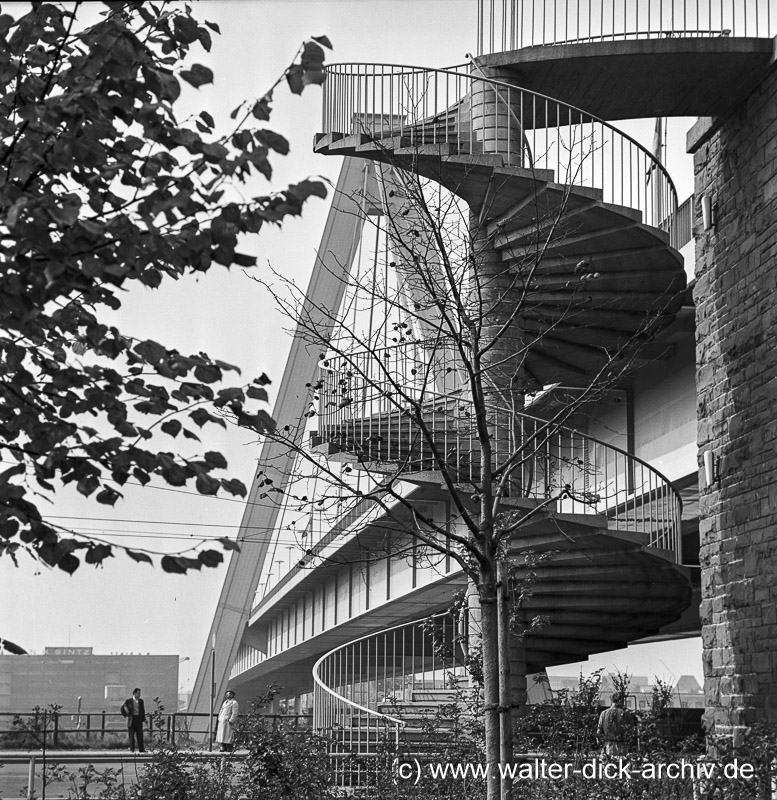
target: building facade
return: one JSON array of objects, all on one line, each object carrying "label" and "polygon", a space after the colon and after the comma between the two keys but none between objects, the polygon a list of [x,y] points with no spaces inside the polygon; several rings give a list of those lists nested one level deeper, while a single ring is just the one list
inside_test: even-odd
[{"label": "building facade", "polygon": [[[521,303],[520,321],[502,364],[520,350],[521,410],[508,425],[493,412],[494,440],[543,442],[524,457],[514,508],[544,508],[509,546],[512,560],[526,572],[527,553],[545,552],[525,608],[549,622],[526,638],[518,658],[525,674],[639,641],[702,632],[707,723],[726,733],[775,715],[777,642],[773,635],[773,353],[768,334],[773,308],[777,190],[774,45],[777,13],[768,0],[691,3],[578,3],[517,1],[480,5],[477,58],[463,71],[369,64],[330,66],[318,152],[345,160],[277,402],[275,416],[297,433],[266,442],[243,525],[276,531],[272,541],[252,544],[233,557],[214,623],[217,697],[227,685],[249,698],[275,682],[298,711],[313,706],[322,725],[353,718],[356,706],[378,720],[386,695],[408,699],[441,688],[446,666],[432,657],[428,630],[413,621],[446,609],[468,581],[444,546],[431,551],[408,532],[420,517],[456,538],[463,514],[439,472],[443,452],[460,485],[475,485],[480,453],[471,443],[468,400],[454,380],[461,365],[447,352],[423,350],[441,315],[408,276],[421,226],[408,205],[408,172],[467,204],[474,279],[500,286],[493,325],[510,318],[510,302]],[[345,317],[367,279],[358,253],[367,221],[384,219],[386,261],[395,275],[382,291],[415,310],[413,352],[387,364],[402,343],[402,320],[382,311],[383,326],[401,337],[367,341],[368,347],[311,347],[312,329],[320,342],[341,341]],[[619,119],[700,116],[687,140],[695,165],[695,196],[681,205],[661,159],[617,128]],[[270,491],[296,486],[294,499],[305,506],[312,477],[298,466],[299,449],[307,442],[342,490],[337,502],[295,516],[286,505],[261,503]],[[423,447],[387,384],[403,385],[428,434]],[[625,369],[590,391],[598,377],[635,338],[642,342]],[[196,682],[191,709],[208,710],[210,650]],[[390,473],[402,489],[377,503],[367,499],[355,476],[370,490]],[[440,616],[439,630],[454,643],[462,619]],[[424,260],[430,275],[446,260],[427,241]],[[417,374],[434,362],[433,403]],[[514,390],[506,372],[495,381],[500,397]],[[567,408],[562,426],[554,422],[559,408]],[[512,298],[517,274],[522,293]]]},{"label": "building facade", "polygon": [[168,711],[176,711],[178,706],[178,655],[123,654],[94,654],[91,647],[47,647],[43,655],[0,655],[0,711],[25,714],[37,706],[45,708],[53,704],[61,706],[63,713],[118,712],[135,687],[141,688],[149,710],[153,710],[153,698],[158,697]]}]

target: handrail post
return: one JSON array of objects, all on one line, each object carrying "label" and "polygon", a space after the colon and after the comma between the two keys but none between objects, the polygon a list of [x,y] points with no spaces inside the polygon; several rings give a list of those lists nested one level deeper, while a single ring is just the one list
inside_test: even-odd
[{"label": "handrail post", "polygon": [[28,775],[27,794],[27,799],[32,800],[35,796],[35,778],[36,756],[31,753],[29,761]]}]

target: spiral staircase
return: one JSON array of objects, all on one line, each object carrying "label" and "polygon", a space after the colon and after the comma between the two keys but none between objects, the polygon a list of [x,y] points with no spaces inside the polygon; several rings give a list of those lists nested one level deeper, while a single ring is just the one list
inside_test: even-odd
[{"label": "spiral staircase", "polygon": [[[581,32],[582,7],[606,7],[597,0],[578,3],[578,18],[557,34],[515,22],[531,3],[481,4],[481,55],[467,71],[374,64],[345,64],[328,67],[323,130],[314,143],[317,153],[371,160],[436,181],[469,204],[472,224],[516,277],[526,304],[520,323],[531,339],[524,364],[529,389],[556,383],[584,387],[602,366],[636,340],[649,341],[673,320],[680,306],[685,282],[682,259],[673,245],[674,186],[663,165],[650,152],[608,122],[576,106],[575,85],[597,113],[610,113],[613,119],[663,114],[713,114],[725,111],[769,60],[773,22],[761,0],[761,27],[741,34],[736,19],[688,18],[690,10],[671,0],[672,22],[629,27],[626,15],[595,32]],[[526,553],[547,554],[533,570],[527,614],[542,616],[547,624],[525,636],[527,671],[580,660],[655,633],[680,616],[692,597],[687,573],[679,564],[680,498],[665,477],[632,455],[573,431],[524,415],[513,415],[513,441],[530,441],[533,450],[509,500],[517,514],[533,511],[513,537],[509,557],[524,570]],[[313,444],[366,470],[390,472],[402,465],[402,479],[438,488],[443,483],[435,460],[442,452],[462,485],[475,483],[480,455],[466,420],[470,408],[457,397],[425,395],[424,417],[433,434],[431,444],[422,440],[407,413],[386,401],[380,386],[354,391],[352,376],[344,364],[326,363],[322,367],[320,424]],[[407,653],[382,632],[327,654],[316,666],[316,726],[341,730],[346,746],[367,753],[388,732],[399,739],[404,725],[380,697],[389,675],[379,659],[409,680],[436,673],[425,657],[408,664]],[[622,66],[610,85],[591,87],[584,70],[601,70],[604,57]],[[486,20],[482,11],[512,7],[512,19]],[[661,61],[686,69],[678,81],[668,80]],[[423,636],[419,623],[403,627],[403,643]],[[735,2],[742,21],[754,7]],[[392,359],[424,359],[395,349]],[[570,4],[548,2],[558,16]],[[637,93],[624,84],[629,74],[641,90]],[[360,700],[352,692],[353,686],[368,687]],[[719,81],[729,80],[732,92],[721,92]],[[341,402],[351,392],[360,402]],[[362,661],[362,648],[376,657]],[[674,9],[684,8],[682,25]],[[550,98],[557,87],[565,97]]]}]

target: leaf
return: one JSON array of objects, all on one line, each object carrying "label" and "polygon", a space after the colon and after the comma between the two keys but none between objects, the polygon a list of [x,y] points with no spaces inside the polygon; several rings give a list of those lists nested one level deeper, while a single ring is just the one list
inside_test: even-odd
[{"label": "leaf", "polygon": [[8,518],[0,518],[0,538],[9,539],[13,538],[19,532],[19,524],[17,520]]},{"label": "leaf", "polygon": [[179,558],[167,555],[161,559],[162,569],[166,572],[176,574],[185,574],[187,571],[187,567],[180,562]]},{"label": "leaf", "polygon": [[238,425],[251,429],[258,433],[263,434],[267,432],[273,433],[277,427],[276,423],[270,415],[265,410],[259,410],[256,414],[238,413],[236,415]]},{"label": "leaf", "polygon": [[269,93],[256,102],[252,108],[252,114],[257,120],[264,121],[270,120],[271,110],[270,104],[271,100],[271,96]]},{"label": "leaf", "polygon": [[131,558],[135,561],[139,563],[146,563],[153,564],[152,559],[146,554],[142,552],[125,549],[125,553]]},{"label": "leaf", "polygon": [[220,408],[234,401],[243,402],[245,398],[243,390],[237,387],[231,387],[220,390],[217,394],[214,404],[215,406]]},{"label": "leaf", "polygon": [[96,544],[89,547],[87,551],[84,559],[87,564],[99,564],[107,558],[109,557],[113,557],[112,547],[110,545],[102,544]]},{"label": "leaf", "polygon": [[229,493],[236,496],[245,497],[247,493],[247,489],[243,483],[237,479],[221,479],[221,486]]},{"label": "leaf", "polygon": [[224,420],[215,416],[206,410],[201,408],[197,408],[189,414],[190,418],[200,427],[202,427],[209,422],[217,423],[226,428],[226,424]]},{"label": "leaf", "polygon": [[194,374],[195,378],[204,383],[213,383],[221,380],[222,376],[222,372],[217,366],[210,364],[200,364],[195,367]]},{"label": "leaf", "polygon": [[306,69],[303,76],[303,83],[306,85],[321,85],[326,81],[327,73],[323,70]]},{"label": "leaf", "polygon": [[57,565],[59,568],[71,575],[73,574],[80,565],[80,559],[71,553],[67,553],[58,560]]},{"label": "leaf", "polygon": [[181,487],[185,485],[189,474],[185,468],[175,463],[170,463],[161,470],[161,474],[165,481],[172,486]]},{"label": "leaf", "polygon": [[138,482],[142,485],[146,485],[150,481],[150,477],[147,472],[137,467],[133,469],[133,475]]},{"label": "leaf", "polygon": [[246,267],[251,267],[256,266],[257,261],[256,257],[243,254],[236,252],[233,255],[233,261],[237,266]]},{"label": "leaf", "polygon": [[321,181],[313,181],[306,179],[297,184],[293,184],[289,186],[288,191],[301,201],[303,201],[311,196],[316,196],[325,199],[327,196],[327,190],[325,184]]},{"label": "leaf", "polygon": [[288,154],[290,148],[288,140],[281,135],[269,130],[262,130],[255,132],[256,139],[270,148],[282,155]]},{"label": "leaf", "polygon": [[199,473],[196,477],[195,483],[197,491],[201,494],[206,495],[216,495],[220,485],[219,481],[205,473]]},{"label": "leaf", "polygon": [[331,50],[333,47],[330,41],[327,36],[323,35],[315,37],[317,36],[312,37],[312,39],[327,48]]},{"label": "leaf", "polygon": [[206,462],[211,469],[226,469],[228,465],[226,458],[224,457],[222,453],[215,451],[207,451],[204,457]]},{"label": "leaf", "polygon": [[302,65],[296,64],[287,69],[286,78],[291,92],[298,95],[302,93],[305,84],[303,80],[304,72]]},{"label": "leaf", "polygon": [[90,495],[99,487],[99,479],[95,476],[90,474],[79,480],[76,487],[79,493],[83,494],[85,497]]},{"label": "leaf", "polygon": [[225,146],[218,143],[209,143],[201,145],[201,150],[207,161],[214,163],[219,163],[229,155],[229,152]]},{"label": "leaf", "polygon": [[113,506],[121,496],[120,493],[108,487],[105,487],[96,495],[95,500],[100,503]]},{"label": "leaf", "polygon": [[55,222],[62,226],[71,226],[77,221],[81,206],[81,202],[77,195],[72,194],[68,194],[57,198],[61,205],[54,205],[48,208],[51,217]]},{"label": "leaf", "polygon": [[15,22],[13,17],[7,14],[2,14],[0,17],[0,36],[4,36],[8,32],[10,28]]},{"label": "leaf", "polygon": [[215,550],[205,550],[198,553],[198,559],[205,567],[215,568],[225,561],[221,552]]},{"label": "leaf", "polygon": [[248,398],[255,399],[264,402],[268,402],[268,394],[266,390],[252,385],[246,389],[246,394]]},{"label": "leaf", "polygon": [[145,360],[153,364],[157,364],[167,357],[168,352],[166,348],[160,344],[152,340],[147,340],[134,346],[133,350]]},{"label": "leaf", "polygon": [[160,427],[162,431],[175,438],[180,432],[182,427],[181,421],[174,419],[170,419],[163,423],[162,423]]},{"label": "leaf", "polygon": [[231,539],[224,537],[219,537],[218,540],[224,549],[228,551],[234,550],[239,552],[240,550],[239,544],[235,541]]},{"label": "leaf", "polygon": [[180,71],[180,77],[195,88],[198,88],[203,85],[208,84],[213,82],[213,72],[209,68],[199,64],[194,64],[191,69]]},{"label": "leaf", "polygon": [[193,559],[181,556],[164,556],[160,562],[163,570],[170,573],[177,574],[185,574],[189,568],[198,570],[202,568],[202,563],[197,559]]},{"label": "leaf", "polygon": [[310,69],[316,70],[320,70],[325,59],[325,53],[321,46],[315,41],[309,41],[304,43],[301,58],[301,63],[306,71]]},{"label": "leaf", "polygon": [[0,486],[8,483],[9,479],[16,476],[24,474],[26,470],[24,464],[18,464],[0,473]]}]

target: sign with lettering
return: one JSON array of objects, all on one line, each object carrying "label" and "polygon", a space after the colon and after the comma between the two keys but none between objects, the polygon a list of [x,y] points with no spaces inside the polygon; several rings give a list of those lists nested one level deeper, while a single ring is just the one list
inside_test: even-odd
[{"label": "sign with lettering", "polygon": [[44,651],[44,655],[72,656],[93,655],[93,647],[46,647]]}]

